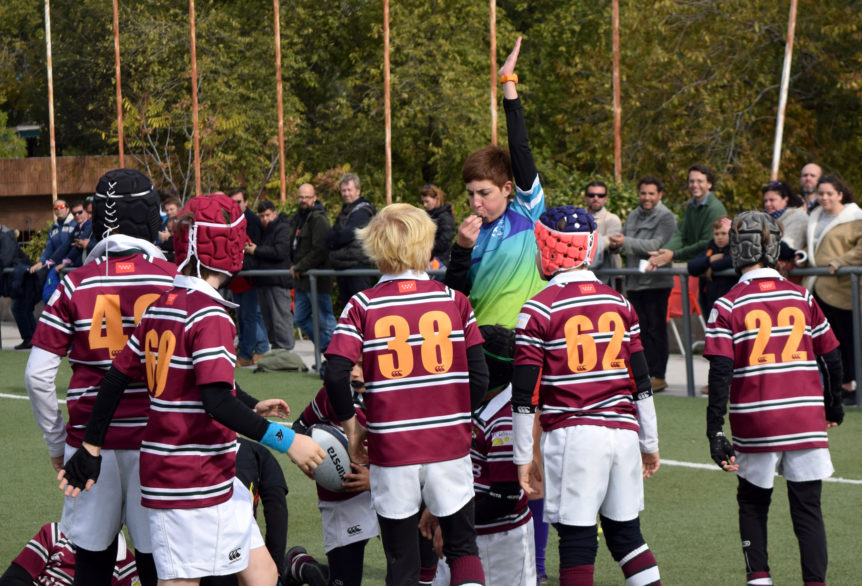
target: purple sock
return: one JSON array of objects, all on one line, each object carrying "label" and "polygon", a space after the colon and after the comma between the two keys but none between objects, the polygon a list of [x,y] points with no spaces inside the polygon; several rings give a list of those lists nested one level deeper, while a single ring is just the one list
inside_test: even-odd
[{"label": "purple sock", "polygon": [[537,573],[538,577],[546,577],[545,562],[545,551],[547,543],[549,530],[549,524],[543,521],[544,499],[527,501],[533,517],[536,563]]}]

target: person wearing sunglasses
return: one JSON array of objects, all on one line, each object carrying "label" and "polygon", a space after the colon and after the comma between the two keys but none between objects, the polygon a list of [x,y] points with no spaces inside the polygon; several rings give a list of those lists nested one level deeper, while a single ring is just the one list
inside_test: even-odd
[{"label": "person wearing sunglasses", "polygon": [[88,213],[85,208],[85,202],[82,200],[72,203],[70,215],[75,219],[75,228],[70,237],[71,243],[67,254],[61,263],[57,265],[57,269],[58,275],[65,268],[75,268],[80,267],[86,254],[92,231],[92,221]]},{"label": "person wearing sunglasses", "polygon": [[[609,199],[607,187],[602,181],[594,180],[585,186],[585,207],[595,220],[598,227],[598,231],[601,236],[601,245],[597,252],[594,269],[599,270],[603,268],[621,268],[621,261],[619,253],[610,248],[610,236],[621,232],[622,226],[620,218],[606,209],[606,205]],[[611,284],[614,277],[606,276],[600,276],[600,280],[606,284]]]}]

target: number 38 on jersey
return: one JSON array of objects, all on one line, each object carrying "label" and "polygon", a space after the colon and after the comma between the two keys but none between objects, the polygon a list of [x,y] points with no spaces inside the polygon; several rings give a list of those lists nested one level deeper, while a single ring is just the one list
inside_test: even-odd
[{"label": "number 38 on jersey", "polygon": [[374,336],[379,340],[388,338],[385,349],[389,351],[377,355],[378,367],[383,377],[391,379],[407,377],[414,371],[414,357],[413,346],[418,344],[420,348],[420,357],[422,366],[427,373],[440,374],[448,372],[453,363],[453,345],[450,335],[453,329],[450,318],[444,311],[428,311],[421,316],[418,323],[419,336],[412,335],[407,320],[399,315],[387,315],[376,321],[374,325]]}]

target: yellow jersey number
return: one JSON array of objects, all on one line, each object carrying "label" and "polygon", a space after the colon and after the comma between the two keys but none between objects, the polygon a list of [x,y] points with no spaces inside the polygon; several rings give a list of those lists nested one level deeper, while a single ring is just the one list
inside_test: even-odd
[{"label": "yellow jersey number", "polygon": [[[414,356],[409,340],[411,334],[409,325],[406,319],[397,315],[388,315],[377,321],[374,327],[375,338],[391,338],[387,343],[387,349],[391,352],[378,355],[378,367],[383,376],[390,379],[402,378],[410,375],[414,368]],[[422,365],[427,372],[441,374],[449,371],[453,361],[453,344],[449,336],[452,331],[452,324],[448,315],[441,311],[430,311],[423,314],[419,321],[419,333],[422,340],[420,345]]]},{"label": "yellow jersey number", "polygon": [[[749,366],[776,363],[775,354],[763,352],[772,334],[773,323],[770,315],[764,310],[756,309],[748,312],[744,319],[745,326],[748,331],[756,330],[757,334],[749,358]],[[797,307],[785,307],[778,312],[776,324],[780,327],[792,327],[781,354],[781,362],[786,362],[807,360],[807,352],[798,349],[805,330],[805,317],[801,309]]]},{"label": "yellow jersey number", "polygon": [[[94,307],[88,341],[91,349],[107,348],[112,358],[119,354],[128,341],[128,337],[123,330],[123,319],[119,294],[99,294],[96,299]],[[146,308],[159,297],[160,293],[147,293],[138,297],[134,305],[134,320],[135,326],[139,323]]]},{"label": "yellow jersey number", "polygon": [[[592,333],[596,327],[588,317],[581,315],[575,315],[565,322],[564,329],[569,368],[574,373],[590,372],[598,365],[597,345]],[[612,334],[609,342],[602,357],[602,370],[612,370],[625,368],[625,361],[619,357],[625,332],[624,322],[621,316],[615,311],[609,311],[599,315],[597,334]]]}]

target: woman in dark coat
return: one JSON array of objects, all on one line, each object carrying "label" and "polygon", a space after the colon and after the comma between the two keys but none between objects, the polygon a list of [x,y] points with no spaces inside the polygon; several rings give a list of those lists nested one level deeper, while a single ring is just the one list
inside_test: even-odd
[{"label": "woman in dark coat", "polygon": [[430,268],[441,268],[441,265],[448,265],[452,242],[456,232],[455,221],[451,209],[451,205],[445,203],[445,194],[441,189],[432,184],[427,184],[420,191],[420,195],[423,206],[437,227],[433,249]]}]

